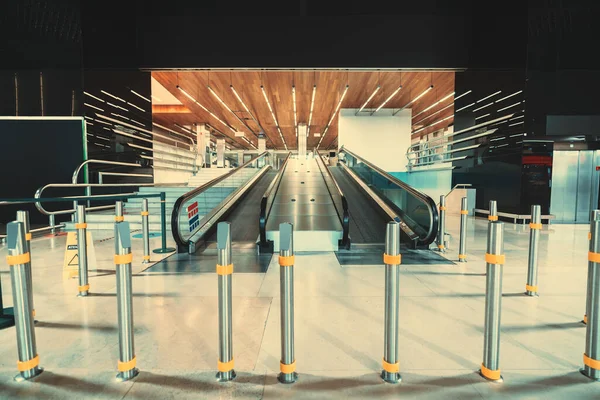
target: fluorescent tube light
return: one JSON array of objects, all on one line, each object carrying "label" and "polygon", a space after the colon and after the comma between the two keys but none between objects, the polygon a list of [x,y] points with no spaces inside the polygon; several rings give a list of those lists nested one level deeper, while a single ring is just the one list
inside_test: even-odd
[{"label": "fluorescent tube light", "polygon": [[[145,100],[150,103],[151,103],[151,100],[140,94],[135,91],[130,89],[131,92],[137,96]],[[153,97],[152,95],[151,97]]]},{"label": "fluorescent tube light", "polygon": [[296,99],[296,92],[295,85],[293,85],[292,88],[293,111],[294,113],[294,127],[295,135],[298,136],[297,116]]},{"label": "fluorescent tube light", "polygon": [[454,117],[454,114],[450,115],[437,121],[431,124],[420,128],[412,132],[412,134],[418,133],[419,132],[427,128],[431,127],[444,121]]},{"label": "fluorescent tube light", "polygon": [[521,125],[519,124],[524,124],[524,121],[519,121],[521,122],[517,122],[512,124],[507,125],[510,127],[513,126]]},{"label": "fluorescent tube light", "polygon": [[100,108],[95,106],[88,103],[85,103],[84,101],[84,105],[100,111],[104,112],[104,110]]},{"label": "fluorescent tube light", "polygon": [[103,90],[101,90],[101,92],[113,98],[123,102],[126,103],[126,101],[125,100],[121,98],[111,94]]},{"label": "fluorescent tube light", "polygon": [[479,119],[492,115],[489,113],[487,114],[486,114],[476,117],[475,120],[476,121]]},{"label": "fluorescent tube light", "polygon": [[516,102],[518,103],[515,103],[506,107],[499,109],[496,111],[498,112],[511,108],[520,104],[522,103],[520,102]]},{"label": "fluorescent tube light", "polygon": [[313,111],[315,100],[316,91],[317,87],[316,85],[313,85],[313,89],[311,99],[310,110],[309,115],[309,119],[307,129],[307,137],[308,137],[312,120]]},{"label": "fluorescent tube light", "polygon": [[377,112],[402,89],[402,86],[400,86],[386,99],[385,100],[371,115]]},{"label": "fluorescent tube light", "polygon": [[496,95],[502,92],[500,91],[502,90],[498,91],[487,96],[481,99],[476,101],[476,103],[479,103]]},{"label": "fluorescent tube light", "polygon": [[231,130],[235,134],[236,130],[228,124],[219,118],[213,113],[200,103],[198,101],[182,88],[180,86],[176,86],[182,93],[197,105],[200,107],[208,113],[214,118]]},{"label": "fluorescent tube light", "polygon": [[469,90],[460,95],[454,98],[456,99],[453,100],[457,101],[456,100],[472,92],[472,90]]},{"label": "fluorescent tube light", "polygon": [[429,87],[416,97],[412,100],[410,101],[404,106],[397,111],[392,114],[395,115],[414,103],[415,102],[425,95],[431,90],[432,90],[434,86],[432,85],[429,86]]},{"label": "fluorescent tube light", "polygon": [[494,104],[494,102],[492,102],[488,104],[481,107],[475,108],[477,109],[472,110],[472,112],[476,112],[480,110],[490,106]]},{"label": "fluorescent tube light", "polygon": [[357,114],[361,112],[375,95],[380,89],[381,88],[379,84],[374,91],[368,98],[365,102],[356,113]]},{"label": "fluorescent tube light", "polygon": [[470,107],[476,104],[475,102],[472,103],[459,109],[454,112],[457,113]]},{"label": "fluorescent tube light", "polygon": [[111,113],[113,112],[109,113],[114,116],[118,117],[128,120],[130,119],[126,117],[116,113]]},{"label": "fluorescent tube light", "polygon": [[113,107],[123,110],[127,112],[128,112],[130,111],[125,108],[120,106],[119,106],[107,101],[107,104]]},{"label": "fluorescent tube light", "polygon": [[429,115],[414,123],[412,124],[415,125],[416,125],[423,121],[436,115],[454,105],[454,102]]},{"label": "fluorescent tube light", "polygon": [[88,96],[94,98],[94,99],[100,101],[100,102],[104,102],[106,101],[93,95],[85,91],[83,93]]},{"label": "fluorescent tube light", "polygon": [[507,99],[516,95],[523,92],[523,90],[519,90],[521,91],[518,91],[514,93],[500,99],[495,101],[497,103]]},{"label": "fluorescent tube light", "polygon": [[413,118],[429,110],[439,104],[443,102],[449,98],[454,95],[455,92],[453,92],[448,95],[434,103],[420,112],[413,116],[411,117]]},{"label": "fluorescent tube light", "polygon": [[130,102],[127,102],[127,104],[136,108],[143,112],[145,112],[147,111],[142,108]]}]

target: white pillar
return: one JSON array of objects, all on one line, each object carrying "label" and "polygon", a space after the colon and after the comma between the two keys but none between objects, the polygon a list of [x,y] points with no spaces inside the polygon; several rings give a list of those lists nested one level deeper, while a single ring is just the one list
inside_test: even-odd
[{"label": "white pillar", "polygon": [[261,154],[266,151],[266,140],[264,136],[265,135],[259,135],[258,142],[258,153]]},{"label": "white pillar", "polygon": [[210,132],[204,124],[199,124],[195,126],[197,145],[197,152],[200,159],[197,163],[203,163],[206,165],[210,165],[210,156],[207,160],[207,146],[209,146],[210,140]]},{"label": "white pillar", "polygon": [[307,146],[307,125],[304,123],[300,123],[302,124],[298,124],[298,135],[297,139],[298,149],[298,157],[301,158],[306,158]]},{"label": "white pillar", "polygon": [[217,160],[217,166],[218,168],[222,168],[224,167],[224,163],[225,143],[225,139],[221,138],[216,140]]}]

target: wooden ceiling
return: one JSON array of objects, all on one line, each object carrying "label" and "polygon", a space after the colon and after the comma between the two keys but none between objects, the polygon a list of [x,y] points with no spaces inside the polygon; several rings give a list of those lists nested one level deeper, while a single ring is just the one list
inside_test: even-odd
[{"label": "wooden ceiling", "polygon": [[[408,107],[413,111],[413,137],[425,135],[453,124],[453,95],[422,113],[425,109],[454,92],[454,72],[364,71],[329,70],[319,71],[204,70],[179,72],[171,71],[154,71],[151,75],[182,103],[185,108],[160,106],[153,109],[153,121],[177,130],[175,123],[185,126],[194,123],[208,123],[228,138],[227,142],[238,148],[249,148],[247,143],[219,120],[227,124],[235,130],[244,132],[246,138],[257,146],[257,134],[263,129],[267,137],[267,148],[283,150],[285,147],[261,90],[263,85],[288,149],[297,149],[292,94],[292,86],[296,87],[297,123],[308,123],[313,85],[317,87],[307,148],[311,149],[317,146],[321,138],[313,135],[323,131],[334,112],[347,84],[349,88],[340,108],[360,108],[379,84],[381,88],[364,109],[374,110],[402,84],[402,90],[383,107],[400,109],[432,85],[432,89]],[[319,148],[324,149],[337,145],[337,112]],[[214,115],[212,115],[189,99],[177,86],[182,88]],[[208,87],[212,88],[223,101],[247,126],[243,123],[209,91]],[[252,115],[248,114],[230,87],[233,86]]]}]

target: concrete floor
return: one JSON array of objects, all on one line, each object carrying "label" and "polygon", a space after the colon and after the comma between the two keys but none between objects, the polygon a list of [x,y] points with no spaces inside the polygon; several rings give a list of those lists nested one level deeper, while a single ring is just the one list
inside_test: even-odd
[{"label": "concrete floor", "polygon": [[[547,399],[600,399],[600,385],[580,375],[586,328],[580,322],[584,313],[588,246],[587,225],[545,225],[541,235],[540,255],[539,298],[523,297],[527,264],[528,227],[505,223],[505,254],[500,365],[505,383],[491,384],[476,373],[482,361],[485,279],[485,239],[487,220],[469,218],[468,264],[402,266],[401,280],[399,357],[403,382],[397,385],[385,384],[379,378],[383,353],[384,277],[382,265],[341,267],[333,253],[297,255],[295,271],[296,351],[299,382],[288,386],[277,383],[280,353],[279,320],[279,268],[275,257],[266,273],[234,273],[233,321],[235,366],[239,377],[233,382],[222,384],[215,382],[217,355],[217,278],[215,273],[141,272],[141,265],[135,265],[134,288],[135,343],[140,374],[134,381],[118,383],[114,380],[118,350],[114,267],[112,263],[113,241],[96,242],[100,274],[91,274],[91,297],[76,298],[76,280],[65,281],[61,275],[64,237],[33,239],[33,271],[37,317],[36,336],[43,374],[30,382],[15,383],[16,339],[14,327],[0,331],[0,398],[139,399],[313,398],[318,399],[359,398],[477,399],[500,398]],[[0,264],[6,306],[12,303],[8,266]],[[458,217],[447,217],[449,231],[458,238]],[[453,239],[448,257],[457,257],[457,239]],[[139,253],[141,241],[134,239],[134,253]],[[7,250],[0,249],[1,260]]]}]

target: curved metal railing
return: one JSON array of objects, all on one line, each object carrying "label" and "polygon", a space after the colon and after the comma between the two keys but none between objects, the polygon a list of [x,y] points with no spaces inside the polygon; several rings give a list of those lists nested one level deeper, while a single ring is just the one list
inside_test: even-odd
[{"label": "curved metal railing", "polygon": [[267,240],[266,231],[267,220],[271,210],[275,196],[291,155],[290,151],[281,166],[277,175],[273,180],[265,192],[261,200],[259,223],[259,248],[261,253],[264,252],[273,253],[273,242]]},{"label": "curved metal railing", "polygon": [[418,239],[418,245],[428,245],[434,241],[437,235],[438,227],[438,213],[435,201],[430,197],[395,177],[346,148],[342,147],[337,154],[346,154],[346,165],[352,171],[372,190],[394,209],[398,216],[414,233]]},{"label": "curved metal railing", "polygon": [[343,235],[338,246],[348,249],[350,248],[349,227],[349,220],[350,220],[347,200],[328,167],[326,166],[320,153],[317,149],[316,152],[317,157],[316,157],[318,168],[320,169],[324,179],[329,193],[331,197],[343,229]]},{"label": "curved metal railing", "polygon": [[[226,205],[232,201],[236,201],[242,196],[246,189],[259,179],[270,166],[268,162],[269,152],[264,152],[231,171],[208,182],[184,194],[177,199],[174,205],[171,217],[171,228],[174,239],[180,252],[186,251],[195,252],[203,236],[220,216],[224,214]],[[182,219],[184,215],[187,219],[184,224]],[[181,230],[185,227],[185,233]],[[203,216],[202,210],[206,212]],[[185,213],[181,212],[185,209]]]}]

